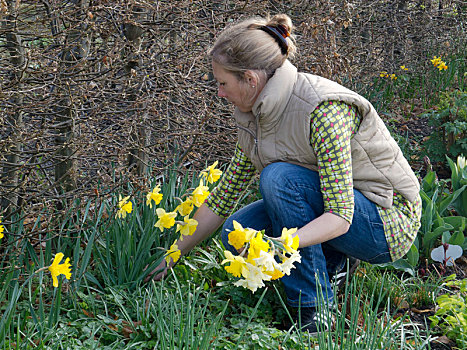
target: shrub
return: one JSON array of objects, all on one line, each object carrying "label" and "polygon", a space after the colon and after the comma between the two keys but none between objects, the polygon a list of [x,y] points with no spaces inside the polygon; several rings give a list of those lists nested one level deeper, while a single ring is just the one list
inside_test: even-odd
[{"label": "shrub", "polygon": [[425,143],[427,151],[433,161],[440,162],[445,162],[445,155],[455,158],[462,154],[467,154],[467,91],[454,90],[447,92],[443,92],[438,105],[434,107],[432,111],[424,115],[429,118],[429,124],[434,127],[432,134]]}]

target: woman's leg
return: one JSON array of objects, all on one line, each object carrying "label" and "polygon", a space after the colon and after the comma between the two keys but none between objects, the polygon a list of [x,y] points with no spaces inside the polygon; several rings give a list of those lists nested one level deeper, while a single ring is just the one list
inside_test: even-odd
[{"label": "woman's leg", "polygon": [[[272,223],[273,235],[277,237],[281,235],[282,228],[300,228],[323,213],[323,201],[320,189],[318,174],[306,168],[286,163],[273,163],[262,170],[260,181],[260,190],[268,213]],[[296,268],[291,270],[291,274],[281,278],[286,292],[288,304],[294,307],[313,307],[317,305],[319,290],[329,304],[334,299],[326,267],[326,261],[323,251],[322,246],[319,244],[300,249],[301,263],[295,264]]]},{"label": "woman's leg", "polygon": [[[376,263],[391,261],[384,233],[384,229],[375,204],[368,200],[358,191],[354,191],[355,199],[355,210],[352,224],[346,234],[322,244],[315,245],[301,249],[302,262],[293,269],[290,276],[285,276],[281,279],[284,284],[290,306],[316,307],[319,290],[329,304],[333,299],[332,288],[328,278],[326,254],[329,260],[333,260],[333,266],[342,262],[346,255],[354,256],[359,259]],[[295,227],[300,228],[324,213],[324,205],[320,187],[318,173],[297,165],[285,163],[273,163],[265,168],[261,174],[260,187],[265,209],[270,219],[274,236],[280,236],[283,227],[291,228]]]}]

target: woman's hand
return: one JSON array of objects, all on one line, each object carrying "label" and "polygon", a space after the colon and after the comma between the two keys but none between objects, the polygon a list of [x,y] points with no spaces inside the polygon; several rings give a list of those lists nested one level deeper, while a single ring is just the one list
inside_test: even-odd
[{"label": "woman's hand", "polygon": [[[193,235],[184,237],[184,240],[177,240],[176,244],[181,252],[182,256],[188,253],[192,248],[205,239],[217,229],[223,222],[224,218],[220,217],[208,208],[206,204],[203,204],[196,212],[193,217],[193,218],[199,222],[196,230]],[[165,277],[170,269],[174,266],[173,260],[171,258],[169,266],[166,265],[166,261],[164,260],[145,278],[144,282],[148,282],[152,279],[158,281]]]},{"label": "woman's hand", "polygon": [[[165,260],[161,260],[163,261],[152,271],[150,273],[145,279],[144,282],[146,283],[152,280],[158,281],[164,278],[168,273],[168,268],[172,268],[173,264],[171,260],[171,264],[167,267],[166,262]],[[156,272],[159,271],[158,273]]]}]

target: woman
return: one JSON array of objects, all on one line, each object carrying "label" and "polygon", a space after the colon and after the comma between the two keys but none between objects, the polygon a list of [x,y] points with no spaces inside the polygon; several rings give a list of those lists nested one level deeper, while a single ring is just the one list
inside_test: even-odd
[{"label": "woman", "polygon": [[[287,15],[277,15],[269,20],[259,18],[249,19],[230,26],[221,33],[209,53],[215,78],[219,85],[218,94],[236,106],[234,115],[238,125],[238,143],[231,164],[220,182],[194,217],[199,223],[196,233],[178,243],[181,253],[186,253],[217,229],[226,219],[222,231],[222,240],[227,249],[236,252],[228,241],[228,234],[233,228],[233,219],[245,227],[266,231],[269,236],[280,236],[283,227],[297,228],[301,261],[290,275],[282,277],[289,306],[300,308],[303,327],[313,333],[317,331],[319,322],[326,323],[317,314],[318,292],[322,292],[329,306],[333,303],[333,295],[329,275],[341,269],[347,256],[373,263],[385,263],[399,259],[408,251],[420,225],[421,204],[418,181],[398,146],[373,107],[365,98],[334,82],[315,75],[301,73],[287,60],[295,54],[294,42],[291,38],[292,22]],[[247,186],[255,172],[260,172],[260,190],[262,199],[230,214],[239,195]],[[156,275],[156,280],[166,274],[166,270]]]}]

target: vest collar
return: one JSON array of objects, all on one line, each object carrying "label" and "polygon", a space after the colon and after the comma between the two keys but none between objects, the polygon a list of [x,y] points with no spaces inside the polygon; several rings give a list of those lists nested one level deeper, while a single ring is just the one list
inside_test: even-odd
[{"label": "vest collar", "polygon": [[247,113],[242,112],[236,108],[233,114],[240,125],[245,126],[245,122],[254,120],[256,115],[262,122],[274,122],[281,116],[285,109],[288,101],[292,93],[297,77],[297,68],[287,59],[280,68],[277,69],[272,77],[268,81],[261,92],[258,96],[252,108],[252,111]]}]

